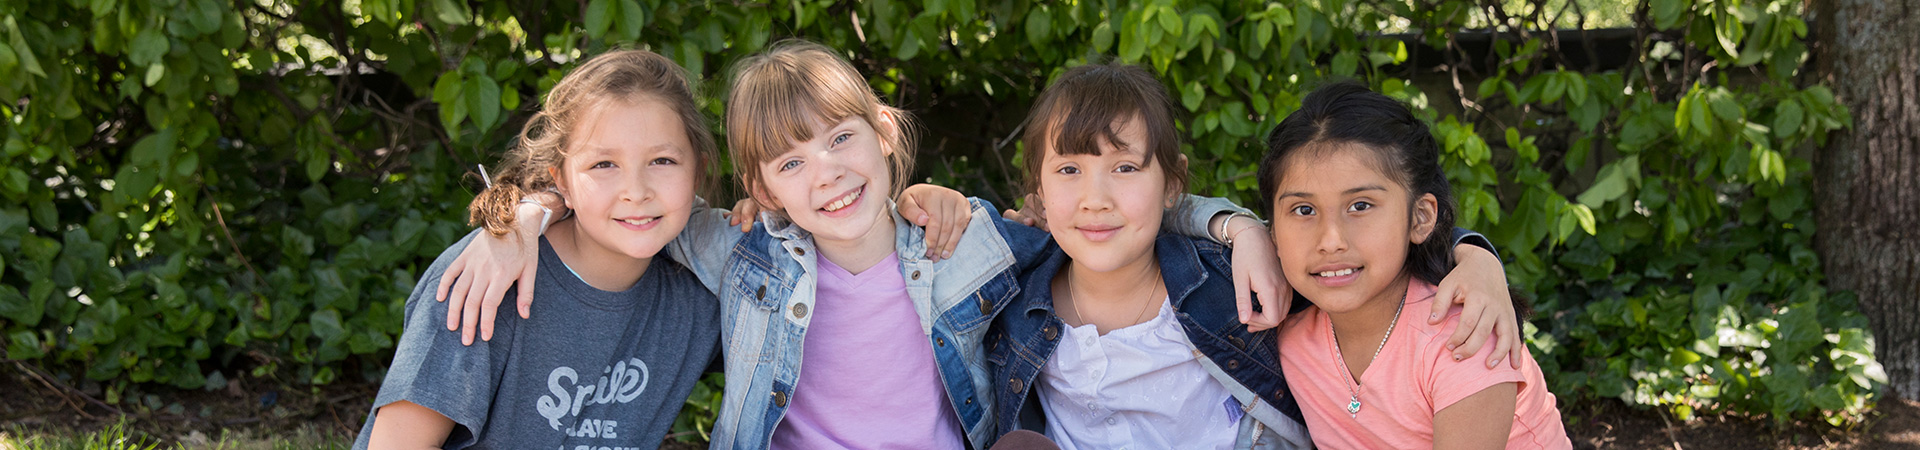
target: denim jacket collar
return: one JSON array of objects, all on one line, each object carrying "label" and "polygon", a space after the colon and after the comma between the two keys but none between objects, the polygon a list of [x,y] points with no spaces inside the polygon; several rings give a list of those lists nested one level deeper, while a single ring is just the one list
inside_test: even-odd
[{"label": "denim jacket collar", "polygon": [[[890,218],[895,229],[895,243],[894,248],[898,258],[904,260],[915,259],[923,259],[927,249],[924,240],[924,230],[908,221],[898,214],[896,201],[889,199],[886,206]],[[770,210],[759,212],[759,218],[768,234],[779,240],[789,242],[813,242],[811,233],[794,223],[783,214]]]}]

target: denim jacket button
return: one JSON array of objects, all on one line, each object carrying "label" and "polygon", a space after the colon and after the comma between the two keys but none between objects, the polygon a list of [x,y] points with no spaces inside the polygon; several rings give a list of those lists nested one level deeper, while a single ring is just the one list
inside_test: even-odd
[{"label": "denim jacket button", "polygon": [[797,319],[804,319],[807,315],[808,309],[805,303],[796,303],[792,305],[791,309],[793,316]]},{"label": "denim jacket button", "polygon": [[766,289],[764,285],[758,287],[756,291],[756,300],[764,300],[766,292]]},{"label": "denim jacket button", "polygon": [[778,407],[786,407],[788,402],[786,393],[777,391],[772,394],[774,403]]},{"label": "denim jacket button", "polygon": [[983,315],[992,313],[992,306],[990,302],[984,297],[979,297],[980,310]]},{"label": "denim jacket button", "polygon": [[921,277],[921,272],[918,270],[916,270],[911,273],[910,278],[913,280],[919,280]]},{"label": "denim jacket button", "polygon": [[945,343],[945,342],[943,337],[936,337],[936,342],[937,346],[939,346],[944,347]]},{"label": "denim jacket button", "polygon": [[1227,363],[1227,369],[1232,370],[1237,370],[1239,366],[1238,359],[1230,359]]},{"label": "denim jacket button", "polygon": [[1009,382],[1010,389],[1017,394],[1024,392],[1024,384],[1021,380],[1017,379],[1010,379]]},{"label": "denim jacket button", "polygon": [[794,248],[793,251],[797,256],[805,256],[805,252],[806,253],[804,248]]},{"label": "denim jacket button", "polygon": [[1054,326],[1050,325],[1043,329],[1043,334],[1046,339],[1050,341],[1055,340],[1058,336],[1058,331]]},{"label": "denim jacket button", "polygon": [[1236,336],[1229,336],[1228,340],[1232,345],[1238,349],[1242,350],[1246,350],[1246,345],[1244,340]]}]

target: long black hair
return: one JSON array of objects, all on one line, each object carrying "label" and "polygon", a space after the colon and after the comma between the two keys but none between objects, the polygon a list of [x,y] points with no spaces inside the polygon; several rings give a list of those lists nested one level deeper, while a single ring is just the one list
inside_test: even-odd
[{"label": "long black hair", "polygon": [[1268,151],[1262,159],[1257,173],[1263,209],[1271,217],[1276,217],[1274,199],[1286,164],[1301,161],[1288,157],[1305,152],[1323,152],[1346,148],[1371,149],[1379,170],[1407,190],[1410,198],[1417,199],[1423,194],[1431,194],[1436,198],[1437,210],[1432,234],[1420,244],[1411,244],[1405,267],[1411,274],[1429,283],[1438,284],[1452,267],[1451,239],[1446,238],[1454,227],[1456,214],[1449,184],[1438,159],[1439,146],[1428,126],[1417,118],[1405,104],[1350,80],[1320,87],[1306,96],[1300,109],[1289,115],[1270,133],[1267,141]]}]

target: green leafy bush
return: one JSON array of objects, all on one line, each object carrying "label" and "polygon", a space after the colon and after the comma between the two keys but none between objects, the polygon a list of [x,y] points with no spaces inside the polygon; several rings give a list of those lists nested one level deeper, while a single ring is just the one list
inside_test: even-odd
[{"label": "green leafy bush", "polygon": [[[707,110],[718,117],[726,64],[790,35],[844,49],[879,92],[925,119],[922,176],[1010,206],[1016,195],[1017,129],[1035,93],[1066,67],[1106,57],[1148,65],[1165,80],[1185,112],[1195,191],[1251,203],[1262,137],[1309,89],[1331,78],[1359,78],[1430,113],[1467,227],[1487,232],[1503,250],[1513,282],[1538,298],[1530,342],[1563,399],[1614,397],[1687,415],[1700,411],[1824,418],[1840,425],[1858,419],[1882,380],[1870,337],[1848,294],[1828,294],[1810,245],[1809,168],[1801,154],[1850,121],[1826,87],[1802,83],[1806,30],[1797,0],[1653,0],[1625,5],[1595,0],[1436,1],[1432,2],[1161,0],[1118,2],[907,0],[756,2],[597,0],[543,7],[511,2],[440,0],[226,2],[175,0],[136,3],[0,1],[0,101],[0,328],[9,358],[104,383],[108,402],[147,383],[189,388],[243,375],[293,385],[379,379],[400,329],[403,303],[424,265],[464,231],[462,210],[478,183],[472,164],[493,161],[546,90],[578,59],[615,46],[645,47],[669,56],[704,79]],[[1633,26],[1629,63],[1606,67],[1572,58],[1571,37],[1591,21]],[[714,376],[674,429],[705,435],[719,388]]]}]

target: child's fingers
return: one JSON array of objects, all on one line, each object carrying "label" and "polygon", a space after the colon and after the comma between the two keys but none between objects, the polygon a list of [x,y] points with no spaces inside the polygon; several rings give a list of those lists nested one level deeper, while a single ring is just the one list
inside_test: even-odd
[{"label": "child's fingers", "polygon": [[1486,366],[1490,369],[1498,366],[1501,361],[1508,356],[1515,343],[1515,339],[1498,326],[1494,326],[1497,335],[1494,340],[1494,351],[1491,352],[1486,362]]},{"label": "child's fingers", "polygon": [[[1466,342],[1455,348],[1453,352],[1455,361],[1463,360],[1467,357],[1476,354],[1486,342],[1491,335],[1494,322],[1489,320],[1479,320],[1474,325],[1471,331],[1471,335],[1467,337]],[[1467,328],[1467,324],[1463,317],[1461,328]]]},{"label": "child's fingers", "polygon": [[461,272],[463,272],[465,264],[465,251],[454,260],[442,274],[437,287],[435,297],[436,301],[444,302],[450,289],[454,284]]},{"label": "child's fingers", "polygon": [[1253,320],[1251,290],[1249,277],[1236,270],[1233,279],[1237,312],[1239,321],[1247,326],[1250,332],[1255,331]]},{"label": "child's fingers", "polygon": [[463,310],[465,306],[465,298],[469,290],[470,285],[474,276],[462,276],[457,278],[449,295],[447,325],[447,329],[451,331],[459,329],[459,321]]},{"label": "child's fingers", "polygon": [[[1456,349],[1466,342],[1468,337],[1468,333],[1474,332],[1483,319],[1482,315],[1483,311],[1476,310],[1469,306],[1464,308],[1460,316],[1460,322],[1453,333],[1447,341],[1447,347]],[[1443,302],[1451,304],[1459,300],[1450,298],[1449,301]],[[1443,298],[1436,298],[1437,301]]]},{"label": "child's fingers", "polygon": [[481,338],[490,342],[492,335],[492,331],[498,308],[511,281],[497,281],[490,281],[483,295],[480,310],[480,319],[479,323]]},{"label": "child's fingers", "polygon": [[1282,323],[1287,309],[1285,305],[1280,304],[1285,293],[1279,288],[1268,283],[1262,283],[1266,286],[1254,290],[1255,300],[1259,302],[1261,310],[1255,314],[1254,326],[1249,326],[1249,331],[1255,332],[1278,327]]},{"label": "child's fingers", "polygon": [[533,294],[537,279],[537,265],[529,264],[523,271],[517,283],[517,290],[516,301],[518,313],[522,319],[530,319],[530,309],[533,299]]},{"label": "child's fingers", "polygon": [[948,235],[943,246],[943,259],[951,258],[959,243],[964,232],[966,224],[971,220],[970,205],[964,202],[958,202],[951,206],[949,214],[956,219],[952,230]]},{"label": "child's fingers", "polygon": [[[1430,302],[1430,313],[1427,319],[1428,324],[1438,324],[1446,315],[1449,308],[1464,299],[1467,294],[1460,284],[1451,277],[1446,277],[1437,288],[1435,301]],[[1459,345],[1459,339],[1450,339],[1449,345]]]},{"label": "child's fingers", "polygon": [[463,345],[472,345],[476,332],[475,327],[478,321],[478,315],[482,292],[476,290],[469,292],[466,296],[464,303],[468,303],[463,309],[461,315],[462,325],[460,329]]},{"label": "child's fingers", "polygon": [[1522,356],[1529,351],[1522,337],[1518,331],[1517,326],[1507,322],[1508,319],[1504,318],[1501,321],[1504,325],[1498,328],[1512,331],[1511,336],[1502,338],[1503,345],[1509,350],[1502,352],[1508,355],[1507,359],[1514,369],[1520,369]]},{"label": "child's fingers", "polygon": [[[925,220],[922,225],[925,227],[925,238],[923,242],[927,245],[926,252],[924,257],[935,262],[939,260],[940,251],[938,244],[944,236],[943,235],[944,230],[940,221],[934,220]],[[922,214],[923,219],[926,215]]]}]

